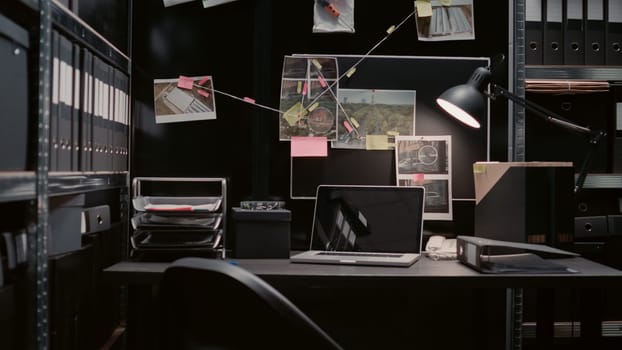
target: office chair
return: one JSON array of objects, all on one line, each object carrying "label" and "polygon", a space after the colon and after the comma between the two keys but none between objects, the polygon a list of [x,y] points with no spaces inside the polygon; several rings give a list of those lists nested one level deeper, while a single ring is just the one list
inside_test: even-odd
[{"label": "office chair", "polygon": [[334,340],[291,302],[278,291],[260,278],[240,267],[221,260],[204,258],[182,258],[173,262],[165,271],[160,287],[160,300],[162,307],[162,315],[160,332],[162,349],[198,349],[221,350],[261,349],[342,349]]}]

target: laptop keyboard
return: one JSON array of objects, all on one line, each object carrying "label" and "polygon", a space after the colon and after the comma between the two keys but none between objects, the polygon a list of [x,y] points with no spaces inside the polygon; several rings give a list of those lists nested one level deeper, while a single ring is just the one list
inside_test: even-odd
[{"label": "laptop keyboard", "polygon": [[375,257],[387,257],[398,258],[403,256],[399,253],[387,253],[365,252],[353,252],[333,251],[323,251],[318,253],[318,255],[341,256],[347,256],[366,257],[370,256]]}]

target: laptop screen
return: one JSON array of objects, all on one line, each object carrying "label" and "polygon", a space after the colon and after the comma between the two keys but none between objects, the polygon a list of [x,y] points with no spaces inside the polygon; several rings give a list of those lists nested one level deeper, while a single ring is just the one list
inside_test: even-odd
[{"label": "laptop screen", "polygon": [[311,249],[323,250],[382,252],[420,253],[423,219],[423,212],[425,192],[424,187],[320,185],[317,189],[311,240]]}]

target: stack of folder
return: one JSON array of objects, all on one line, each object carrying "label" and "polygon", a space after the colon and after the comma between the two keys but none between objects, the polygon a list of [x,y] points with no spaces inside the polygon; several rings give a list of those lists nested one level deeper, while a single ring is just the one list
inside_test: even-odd
[{"label": "stack of folder", "polygon": [[602,66],[622,66],[622,2],[618,0],[525,0],[525,56],[527,65],[579,65]]},{"label": "stack of folder", "polygon": [[128,170],[129,104],[129,76],[109,63],[94,52],[78,43],[72,41],[70,37],[57,30],[53,30],[51,43],[52,47],[50,129],[50,171],[69,172],[86,172],[95,171],[118,172]]}]

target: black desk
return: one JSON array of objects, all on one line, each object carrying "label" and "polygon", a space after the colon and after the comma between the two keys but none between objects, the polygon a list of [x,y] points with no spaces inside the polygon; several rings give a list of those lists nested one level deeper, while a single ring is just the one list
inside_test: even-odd
[{"label": "black desk", "polygon": [[[579,271],[577,274],[481,274],[456,261],[435,261],[424,258],[408,268],[295,264],[286,259],[234,259],[235,263],[262,278],[290,297],[301,291],[314,291],[301,300],[303,304],[317,298],[324,303],[329,290],[338,291],[337,296],[350,298],[353,291],[369,291],[368,295],[379,295],[375,302],[386,301],[395,295],[396,304],[403,297],[422,291],[435,294],[439,291],[445,291],[439,295],[451,295],[451,291],[472,289],[476,291],[469,296],[478,299],[470,305],[470,299],[457,300],[467,312],[476,313],[483,312],[482,316],[461,317],[475,322],[484,321],[494,324],[490,330],[503,341],[506,348],[515,347],[516,341],[512,342],[512,317],[515,305],[508,303],[515,291],[530,288],[541,290],[557,288],[566,288],[586,291],[582,308],[593,310],[603,308],[595,298],[594,290],[622,288],[622,272],[581,258],[559,259],[558,262]],[[104,269],[104,277],[108,282],[135,286],[156,286],[168,263],[122,262]],[[584,337],[589,337],[589,343],[594,345],[600,336],[600,312],[583,318],[581,326]],[[409,314],[416,313],[420,306],[426,306],[426,300],[416,300],[414,309],[407,310]],[[461,319],[449,313],[445,318],[451,327],[458,327],[454,323]],[[491,308],[504,310],[500,325]],[[428,311],[418,315],[412,314],[413,320],[425,319],[430,316]],[[495,290],[503,292],[500,300],[485,290]],[[461,333],[449,327],[446,334],[468,334],[470,328]],[[495,348],[498,344],[480,348]],[[455,306],[447,306],[450,312]],[[424,328],[423,333],[431,331]]]}]

